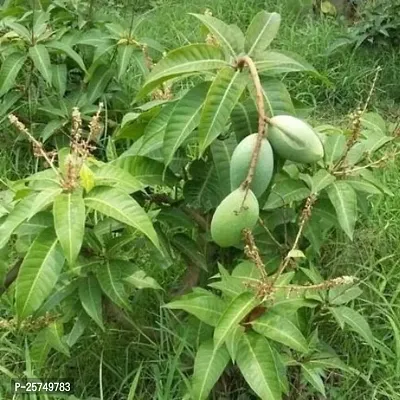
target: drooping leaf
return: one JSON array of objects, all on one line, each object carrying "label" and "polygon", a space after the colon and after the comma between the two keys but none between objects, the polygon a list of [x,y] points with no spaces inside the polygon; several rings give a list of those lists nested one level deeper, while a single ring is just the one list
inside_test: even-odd
[{"label": "drooping leaf", "polygon": [[22,53],[17,52],[13,52],[5,59],[1,66],[0,73],[0,96],[5,95],[14,85],[19,72],[24,64],[26,59],[26,55]]},{"label": "drooping leaf", "polygon": [[320,369],[316,368],[312,368],[311,364],[305,363],[301,365],[302,371],[302,375],[307,382],[309,383],[319,392],[325,397],[326,397],[326,395],[324,383],[319,373]]},{"label": "drooping leaf", "polygon": [[61,247],[52,228],[44,231],[34,240],[25,257],[20,268],[16,283],[16,312],[19,319],[23,319],[30,315],[37,310],[50,294],[56,284],[64,263],[64,258]]},{"label": "drooping leaf", "polygon": [[67,73],[68,73],[66,64],[53,64],[52,67],[52,84],[53,86],[57,91],[60,97],[63,97],[65,93],[67,85]]},{"label": "drooping leaf", "polygon": [[134,45],[126,44],[127,45],[122,45],[118,46],[117,55],[118,64],[117,78],[118,80],[122,80],[121,79],[127,70],[133,53],[136,47]]},{"label": "drooping leaf", "polygon": [[346,177],[345,182],[351,186],[354,190],[365,193],[372,194],[382,194],[382,190],[380,189],[372,183],[368,181],[358,177]]},{"label": "drooping leaf", "polygon": [[252,57],[258,55],[266,49],[274,39],[280,27],[281,18],[279,14],[274,12],[272,13],[268,13],[264,11],[260,11],[253,19],[248,27],[245,36],[245,50],[248,56]]},{"label": "drooping leaf", "polygon": [[108,66],[100,65],[95,71],[92,76],[88,85],[87,92],[87,99],[90,104],[94,103],[98,99],[103,95],[113,75],[112,69]]},{"label": "drooping leaf", "polygon": [[191,44],[174,50],[170,52],[156,65],[148,76],[142,88],[137,95],[138,100],[163,82],[175,77],[190,73],[197,73],[222,68],[227,65],[220,48],[206,44]]},{"label": "drooping leaf", "polygon": [[82,305],[87,314],[92,318],[103,331],[105,330],[103,322],[102,307],[102,298],[101,289],[98,282],[94,276],[91,275],[85,279],[81,279],[79,286],[79,297]]},{"label": "drooping leaf", "polygon": [[80,252],[83,241],[85,226],[86,214],[85,203],[81,193],[77,191],[76,192],[64,193],[60,194],[55,198],[53,207],[54,223],[56,233],[63,250],[64,254],[69,266],[73,266]]},{"label": "drooping leaf", "polygon": [[299,201],[304,199],[308,197],[311,192],[301,181],[288,178],[274,185],[269,196],[263,208],[265,210],[270,210],[287,205],[294,201]]},{"label": "drooping leaf", "polygon": [[74,346],[79,339],[82,335],[89,324],[90,323],[90,319],[87,313],[83,310],[78,314],[78,315],[76,320],[71,330],[67,336],[66,334],[66,344],[70,347]]},{"label": "drooping leaf", "polygon": [[27,220],[31,219],[31,218],[39,212],[45,210],[48,206],[52,204],[55,198],[62,192],[62,188],[54,188],[56,189],[49,188],[51,189],[41,191],[39,195],[37,196],[36,197],[31,206],[31,208],[27,216]]},{"label": "drooping leaf", "polygon": [[137,229],[149,238],[158,249],[159,245],[158,238],[150,219],[141,206],[131,197],[127,193],[115,188],[101,187],[96,187],[84,198],[86,206],[87,206],[99,212],[116,220],[131,226]]},{"label": "drooping leaf", "polygon": [[158,290],[162,289],[162,288],[155,279],[150,276],[148,276],[146,272],[140,269],[136,271],[131,275],[125,278],[125,281],[138,289],[150,288],[153,289]]},{"label": "drooping leaf", "polygon": [[192,398],[195,400],[205,400],[209,398],[209,395],[212,389],[224,371],[229,361],[229,355],[225,347],[216,348],[212,340],[210,340],[202,344],[199,348],[196,355],[194,366],[192,389]]},{"label": "drooping leaf", "polygon": [[281,400],[281,392],[280,381],[278,375],[278,370],[272,348],[266,338],[254,332],[249,332],[242,335],[236,358],[237,364],[242,374],[246,381],[255,393],[263,400]]},{"label": "drooping leaf", "polygon": [[329,297],[329,303],[333,305],[340,305],[345,304],[353,300],[358,297],[362,294],[362,290],[357,286],[346,286],[338,286],[330,289],[328,299]]},{"label": "drooping leaf", "polygon": [[243,292],[234,298],[225,310],[221,316],[215,329],[214,334],[214,341],[216,348],[220,347],[225,341],[228,335],[232,333],[243,319],[246,317],[249,312],[253,310],[259,303],[254,293],[247,292]]},{"label": "drooping leaf", "polygon": [[166,167],[170,164],[176,151],[199,124],[201,111],[207,91],[209,87],[209,83],[207,81],[196,86],[187,92],[177,103],[168,121],[164,137],[163,146],[163,151]]},{"label": "drooping leaf", "polygon": [[224,130],[226,124],[233,109],[244,90],[248,82],[248,76],[243,72],[239,70],[235,71],[232,67],[227,67],[220,70],[210,87],[207,95],[201,115],[199,129],[199,136],[200,154],[203,154],[206,149]]},{"label": "drooping leaf", "polygon": [[70,353],[68,347],[66,343],[63,339],[62,337],[63,333],[63,325],[60,321],[56,321],[52,323],[46,328],[46,336],[51,347],[60,352],[68,357],[70,357]]},{"label": "drooping leaf", "polygon": [[60,51],[65,54],[74,61],[82,70],[82,71],[86,72],[86,68],[84,63],[82,57],[67,44],[61,41],[51,41],[46,43],[46,47],[52,49]]},{"label": "drooping leaf", "polygon": [[241,141],[244,137],[252,134],[258,131],[258,113],[256,105],[253,98],[249,98],[242,102],[238,102],[232,111],[231,117],[232,125],[238,141]]},{"label": "drooping leaf", "polygon": [[341,134],[329,134],[326,138],[323,144],[324,146],[324,156],[326,165],[329,167],[333,166],[335,162],[336,162],[344,155],[346,148],[346,139],[345,135]]},{"label": "drooping leaf", "polygon": [[30,349],[31,357],[36,369],[41,370],[46,362],[48,355],[51,349],[51,346],[48,340],[46,329],[42,329],[36,336],[34,340],[31,344]]},{"label": "drooping leaf", "polygon": [[40,73],[49,86],[52,84],[52,70],[50,58],[48,51],[45,45],[37,44],[29,48],[29,55],[35,67]]},{"label": "drooping leaf", "polygon": [[190,264],[203,269],[207,271],[207,262],[206,258],[204,254],[200,249],[197,243],[191,238],[187,235],[182,233],[178,233],[171,238],[171,244],[188,260]]},{"label": "drooping leaf", "polygon": [[352,241],[353,238],[353,234],[356,221],[357,217],[357,196],[353,188],[349,184],[344,181],[338,181],[331,184],[326,190],[328,194],[330,200],[335,209],[340,225],[343,230]]}]

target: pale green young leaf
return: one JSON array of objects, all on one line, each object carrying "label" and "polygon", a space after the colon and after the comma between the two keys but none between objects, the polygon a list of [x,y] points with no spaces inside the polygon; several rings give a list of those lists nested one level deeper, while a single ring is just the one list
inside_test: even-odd
[{"label": "pale green young leaf", "polygon": [[15,83],[17,77],[26,59],[26,55],[18,52],[14,52],[9,55],[4,61],[1,66],[0,73],[0,96],[4,95],[11,90]]},{"label": "pale green young leaf", "polygon": [[305,364],[301,364],[303,378],[309,383],[319,392],[325,397],[326,397],[326,393],[324,383],[319,372],[321,370],[319,369],[314,368],[308,363],[303,363]]},{"label": "pale green young leaf", "polygon": [[31,206],[31,208],[27,216],[27,217],[28,222],[32,217],[41,211],[45,210],[46,208],[52,204],[54,200],[58,195],[62,193],[62,188],[60,187],[58,188],[54,188],[56,189],[50,188],[51,189],[41,191],[36,197]]},{"label": "pale green young leaf", "polygon": [[101,289],[98,282],[94,276],[91,275],[85,279],[81,279],[79,286],[79,297],[82,305],[87,314],[90,316],[103,331],[105,330],[103,322],[102,307],[102,294]]},{"label": "pale green young leaf", "polygon": [[149,238],[154,245],[159,248],[158,238],[151,221],[149,217],[140,205],[130,196],[125,192],[115,188],[97,187],[92,190],[85,198],[85,202],[86,206],[114,219],[137,229]]},{"label": "pale green young leaf", "polygon": [[83,310],[78,314],[78,315],[74,324],[71,330],[65,337],[66,344],[70,347],[74,346],[79,339],[82,335],[89,324],[90,323],[90,319],[87,313]]},{"label": "pale green young leaf", "polygon": [[46,47],[50,49],[57,50],[65,54],[75,62],[82,70],[82,71],[86,72],[86,68],[84,63],[82,57],[67,44],[61,41],[51,41],[46,43]]},{"label": "pale green young leaf", "polygon": [[88,167],[87,163],[83,163],[79,171],[79,173],[80,183],[84,190],[88,193],[92,190],[95,185],[95,176],[93,172],[89,166]]},{"label": "pale green young leaf", "polygon": [[199,73],[222,68],[228,65],[220,49],[214,46],[206,44],[191,44],[171,51],[156,65],[148,76],[142,88],[139,92],[136,99],[140,99],[163,82],[182,75],[193,73]]},{"label": "pale green young leaf", "polygon": [[357,196],[353,188],[349,184],[344,181],[338,181],[333,183],[326,189],[329,198],[331,202],[335,209],[340,225],[343,230],[352,241],[353,235],[355,225],[357,218]]},{"label": "pale green young leaf", "polygon": [[162,147],[166,166],[168,166],[171,162],[175,153],[178,149],[198,125],[200,121],[201,110],[209,87],[209,82],[203,82],[190,90],[177,102],[175,107],[171,114],[167,124]]},{"label": "pale green young leaf", "polygon": [[248,56],[252,57],[256,56],[265,50],[275,38],[279,29],[281,21],[281,16],[277,13],[268,13],[264,11],[260,11],[253,19],[247,29],[245,36],[245,51]]},{"label": "pale green young leaf", "polygon": [[255,331],[267,337],[268,338],[281,343],[295,350],[306,354],[308,350],[308,345],[306,339],[296,325],[290,320],[279,314],[269,312],[252,322],[252,326]]},{"label": "pale green young leaf", "polygon": [[296,55],[297,56],[288,55],[281,52],[275,51],[267,51],[259,54],[255,63],[256,66],[259,73],[266,72],[270,75],[275,74],[304,71],[316,73],[316,69],[307,62]]},{"label": "pale green young leaf", "polygon": [[212,389],[224,371],[229,361],[229,355],[225,347],[221,347],[219,348],[215,347],[213,341],[211,340],[204,343],[199,347],[194,364],[194,371],[192,381],[192,400],[205,400],[209,398],[209,395]]},{"label": "pale green young leaf", "polygon": [[209,30],[217,39],[221,45],[231,56],[235,57],[244,51],[244,36],[240,29],[234,29],[233,27],[226,24],[222,21],[214,17],[207,15],[190,13],[194,16],[200,20]]},{"label": "pale green young leaf", "polygon": [[270,210],[281,207],[285,205],[289,205],[291,202],[303,200],[309,196],[311,192],[301,181],[292,179],[285,179],[278,183],[272,187],[271,192],[263,208],[265,210]]},{"label": "pale green young leaf", "polygon": [[132,57],[132,55],[136,47],[134,45],[128,44],[124,44],[126,45],[122,45],[118,46],[117,53],[117,64],[118,68],[117,73],[117,78],[119,81],[123,77],[129,66],[130,61]]},{"label": "pale green young leaf", "polygon": [[83,200],[82,193],[76,191],[74,192],[60,194],[55,198],[54,203],[53,210],[55,230],[60,243],[62,247],[69,266],[73,266],[78,256],[82,246],[85,228],[86,212],[85,205],[85,201]]},{"label": "pale green young leaf", "polygon": [[259,305],[259,301],[253,292],[243,292],[234,298],[227,307],[219,319],[214,332],[214,342],[217,348],[223,345],[228,335],[232,333],[243,319],[257,306]]},{"label": "pale green young leaf", "polygon": [[148,288],[158,290],[162,290],[162,288],[155,279],[150,276],[148,276],[146,272],[142,270],[139,269],[129,276],[124,279],[126,282],[132,285],[138,289],[143,289]]},{"label": "pale green young leaf", "polygon": [[28,43],[31,43],[32,38],[32,34],[26,27],[19,23],[5,18],[4,20],[4,24],[9,28],[14,31],[14,32]]},{"label": "pale green young leaf", "polygon": [[25,257],[20,268],[16,283],[16,291],[15,295],[16,301],[16,312],[19,319],[23,319],[30,315],[37,310],[50,294],[55,286],[64,263],[64,258],[61,247],[55,234],[52,228],[44,231],[34,240]]},{"label": "pale green young leaf", "polygon": [[263,400],[281,400],[281,386],[278,374],[278,368],[275,362],[275,358],[271,346],[266,338],[254,332],[248,332],[242,336],[237,353],[236,362],[243,376],[248,384],[257,395]]},{"label": "pale green young leaf", "polygon": [[29,48],[29,55],[35,67],[40,73],[49,86],[52,84],[52,70],[50,58],[48,51],[45,45],[37,44]]},{"label": "pale green young leaf", "polygon": [[200,154],[203,154],[207,148],[224,130],[227,122],[234,107],[238,101],[248,82],[248,76],[240,70],[236,70],[231,67],[227,67],[220,70],[211,85],[208,92],[201,115],[199,127],[199,136]]}]

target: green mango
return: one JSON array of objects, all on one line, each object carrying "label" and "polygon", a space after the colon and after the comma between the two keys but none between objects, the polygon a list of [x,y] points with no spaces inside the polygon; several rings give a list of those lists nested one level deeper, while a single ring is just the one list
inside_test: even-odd
[{"label": "green mango", "polygon": [[[257,134],[253,134],[244,138],[235,149],[232,155],[230,169],[231,189],[234,190],[238,188],[241,184],[246,179],[257,139]],[[254,174],[250,188],[258,199],[263,194],[267,188],[271,180],[273,174],[274,162],[273,152],[270,144],[267,139],[262,139],[261,147]]]},{"label": "green mango", "polygon": [[242,188],[238,188],[228,195],[220,204],[217,208],[213,216],[211,223],[211,234],[213,241],[221,247],[228,247],[238,244],[242,238],[242,230],[246,228],[252,230],[257,223],[259,216],[259,206],[258,201],[253,192],[249,189],[245,198],[246,191]]},{"label": "green mango", "polygon": [[309,163],[313,163],[323,158],[324,154],[324,150],[323,145],[318,135],[309,124],[295,117],[287,115],[279,115],[270,119],[268,134],[268,139],[272,146],[274,151],[280,156],[291,161],[305,164]]}]

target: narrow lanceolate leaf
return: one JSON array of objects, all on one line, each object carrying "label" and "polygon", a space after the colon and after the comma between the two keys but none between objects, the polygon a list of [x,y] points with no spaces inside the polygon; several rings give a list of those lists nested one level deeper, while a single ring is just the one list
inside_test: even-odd
[{"label": "narrow lanceolate leaf", "polygon": [[192,396],[193,400],[204,400],[209,398],[209,395],[212,389],[224,371],[229,361],[229,354],[225,347],[215,348],[212,340],[211,340],[204,343],[200,346],[196,355],[194,366],[194,372],[192,380]]},{"label": "narrow lanceolate leaf", "polygon": [[234,29],[233,27],[226,24],[222,21],[214,17],[202,14],[198,14],[190,13],[197,18],[205,25],[218,41],[225,50],[232,56],[236,56],[244,51],[244,36],[240,29]]},{"label": "narrow lanceolate leaf", "polygon": [[77,192],[65,193],[60,194],[55,198],[53,208],[54,222],[56,233],[69,265],[73,266],[79,254],[82,245],[85,227],[85,203],[81,193]]},{"label": "narrow lanceolate leaf", "polygon": [[252,332],[243,334],[241,340],[237,353],[236,361],[241,372],[246,381],[255,393],[263,400],[281,400],[281,392],[280,381],[278,375],[278,370],[273,352],[267,339],[259,334]]},{"label": "narrow lanceolate leaf", "polygon": [[126,282],[132,285],[138,289],[147,289],[162,290],[162,288],[159,284],[154,278],[150,276],[144,271],[140,269],[136,271],[131,275],[125,278],[124,277],[125,283]]},{"label": "narrow lanceolate leaf", "polygon": [[82,279],[79,286],[79,297],[82,305],[87,314],[93,319],[102,330],[104,330],[103,318],[102,311],[102,294],[101,289],[95,277],[91,275],[86,279]]},{"label": "narrow lanceolate leaf", "polygon": [[303,71],[309,71],[316,72],[314,68],[308,63],[304,60],[300,59],[296,54],[295,59],[290,56],[280,52],[276,51],[267,51],[260,54],[258,58],[255,62],[258,72],[267,72],[269,75],[274,74]]},{"label": "narrow lanceolate leaf", "polygon": [[244,90],[248,82],[248,76],[244,73],[231,67],[227,67],[219,71],[208,92],[202,112],[199,127],[199,134],[200,154],[203,154],[206,149],[224,130],[226,124],[233,109]]},{"label": "narrow lanceolate leaf", "polygon": [[196,316],[200,320],[205,323],[212,326],[216,326],[226,306],[224,302],[218,297],[210,293],[209,295],[205,295],[190,297],[183,296],[182,299],[178,300],[169,303],[164,307],[171,309],[180,309],[185,311]]},{"label": "narrow lanceolate leaf", "polygon": [[120,80],[128,69],[129,65],[133,52],[134,51],[136,47],[132,45],[126,44],[128,45],[122,45],[118,46],[118,51],[117,49],[118,55],[118,64],[117,79]]},{"label": "narrow lanceolate leaf", "polygon": [[78,315],[73,327],[69,333],[66,337],[66,344],[70,347],[72,347],[78,340],[82,335],[89,324],[90,323],[90,319],[86,312],[83,309]]},{"label": "narrow lanceolate leaf", "polygon": [[209,85],[207,81],[196,86],[187,92],[176,104],[167,124],[163,144],[163,152],[166,166],[168,166],[171,162],[175,153],[182,144],[199,124],[200,120],[201,111]]},{"label": "narrow lanceolate leaf", "polygon": [[238,141],[242,140],[244,137],[257,132],[258,126],[258,113],[256,105],[253,99],[250,97],[243,102],[238,102],[235,107],[232,111],[231,117],[232,125],[234,131],[237,137]]},{"label": "narrow lanceolate leaf", "polygon": [[221,68],[228,65],[220,49],[214,46],[206,44],[192,44],[174,50],[170,52],[154,67],[137,96],[137,100],[141,98],[163,82],[175,77],[190,73],[197,73]]},{"label": "narrow lanceolate leaf", "polygon": [[159,244],[156,232],[149,217],[140,205],[130,196],[126,192],[113,188],[99,187],[93,189],[85,198],[85,204],[89,207],[99,212],[116,220],[131,226],[137,229],[149,238],[156,247],[159,248]]},{"label": "narrow lanceolate leaf", "polygon": [[26,59],[26,55],[22,53],[14,52],[9,55],[4,61],[1,66],[0,73],[0,96],[2,96],[8,92],[14,85],[18,74],[22,67]]},{"label": "narrow lanceolate leaf", "polygon": [[225,341],[228,335],[232,333],[247,314],[260,303],[259,302],[253,293],[248,292],[244,292],[234,298],[228,306],[225,311],[220,318],[214,332],[214,341],[217,348],[221,346]]},{"label": "narrow lanceolate leaf", "polygon": [[121,266],[122,265],[111,260],[107,260],[104,264],[100,265],[97,269],[96,275],[99,283],[102,290],[110,299],[113,302],[117,305],[123,308],[129,308],[128,295],[125,288]]},{"label": "narrow lanceolate leaf", "polygon": [[70,58],[75,61],[75,62],[82,70],[86,72],[86,68],[84,63],[83,60],[79,54],[75,51],[67,44],[60,41],[52,41],[46,43],[46,47],[52,49],[60,51],[65,54]]},{"label": "narrow lanceolate leaf", "polygon": [[302,372],[302,374],[305,380],[309,383],[325,397],[326,397],[325,388],[324,383],[319,372],[319,371],[322,372],[322,370],[318,368],[318,369],[312,367],[309,363],[304,363],[306,364],[301,364]]},{"label": "narrow lanceolate leaf", "polygon": [[352,187],[347,183],[343,181],[339,181],[331,184],[326,190],[328,194],[330,200],[334,207],[341,227],[351,240],[353,239],[353,234],[356,221],[357,217],[357,197],[356,193]]},{"label": "narrow lanceolate leaf", "polygon": [[281,18],[278,13],[268,13],[264,11],[260,11],[252,20],[246,32],[245,39],[245,50],[248,56],[254,56],[265,50],[275,38],[280,26]]},{"label": "narrow lanceolate leaf", "polygon": [[[62,97],[64,96],[66,90],[67,80],[67,73],[68,73],[66,64],[53,64],[52,67],[52,84],[53,86],[57,91],[61,98]],[[49,121],[52,122],[54,121]]]},{"label": "narrow lanceolate leaf", "polygon": [[345,135],[341,134],[331,134],[326,137],[324,144],[324,156],[327,166],[333,166],[335,162],[339,160],[344,154],[346,149],[346,139]]},{"label": "narrow lanceolate leaf", "polygon": [[36,69],[37,69],[48,84],[51,85],[52,81],[52,70],[51,66],[50,57],[46,46],[39,44],[36,45],[29,48],[29,54],[31,58]]},{"label": "narrow lanceolate leaf", "polygon": [[302,181],[291,179],[285,179],[277,184],[272,188],[271,193],[266,202],[263,209],[270,210],[287,205],[294,201],[299,201],[304,199],[308,197],[311,193],[310,189],[305,186]]},{"label": "narrow lanceolate leaf", "polygon": [[308,349],[307,341],[301,332],[292,321],[278,314],[270,312],[253,322],[252,326],[255,331],[271,339],[281,343],[300,352],[306,353]]},{"label": "narrow lanceolate leaf", "polygon": [[91,78],[87,90],[87,98],[89,103],[92,104],[103,95],[113,75],[113,71],[107,66],[101,65],[96,69]]},{"label": "narrow lanceolate leaf", "polygon": [[336,180],[335,176],[332,175],[324,169],[320,169],[312,178],[312,182],[311,189],[313,193],[318,193],[320,192],[331,184]]},{"label": "narrow lanceolate leaf", "polygon": [[49,229],[42,232],[35,240],[32,244],[21,265],[16,284],[16,311],[19,319],[23,319],[30,315],[39,308],[44,301],[48,297],[55,286],[64,263],[64,257],[60,246],[53,230]]},{"label": "narrow lanceolate leaf", "polygon": [[54,199],[62,192],[62,188],[56,188],[54,189],[50,189],[41,191],[40,193],[35,199],[32,204],[30,211],[27,216],[28,221],[35,215],[39,212],[45,210],[49,205],[53,203]]}]

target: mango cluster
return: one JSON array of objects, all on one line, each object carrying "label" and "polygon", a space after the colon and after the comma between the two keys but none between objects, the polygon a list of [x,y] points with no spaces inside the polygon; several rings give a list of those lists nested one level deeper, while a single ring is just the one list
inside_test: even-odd
[{"label": "mango cluster", "polygon": [[238,145],[232,155],[230,167],[231,192],[218,206],[213,216],[211,224],[211,234],[213,241],[221,247],[228,247],[236,245],[241,241],[243,229],[253,229],[257,223],[259,216],[259,204],[257,199],[265,192],[271,182],[274,170],[274,153],[284,159],[303,164],[313,163],[324,157],[323,145],[318,135],[309,124],[297,118],[287,115],[280,115],[272,118],[268,121],[268,138],[262,138],[260,150],[252,181],[248,189],[241,186],[246,179],[257,140],[257,134],[252,134],[244,138]]}]

